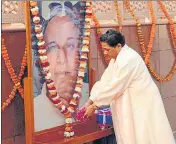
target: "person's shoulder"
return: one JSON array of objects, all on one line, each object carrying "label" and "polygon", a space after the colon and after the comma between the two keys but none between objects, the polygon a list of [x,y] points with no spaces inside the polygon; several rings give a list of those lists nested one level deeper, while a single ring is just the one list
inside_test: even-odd
[{"label": "person's shoulder", "polygon": [[134,66],[134,67],[138,65],[138,64],[142,62],[142,58],[133,48],[129,47],[128,47],[126,44],[123,48],[121,56],[120,56],[122,60],[123,65],[125,65]]},{"label": "person's shoulder", "polygon": [[128,60],[139,59],[137,60],[142,60],[142,58],[139,53],[132,48],[128,46],[127,46],[125,47],[124,48],[125,54]]},{"label": "person's shoulder", "polygon": [[140,56],[139,53],[132,48],[126,45],[125,47],[124,45],[124,50],[125,50],[128,55],[129,53],[129,56]]}]

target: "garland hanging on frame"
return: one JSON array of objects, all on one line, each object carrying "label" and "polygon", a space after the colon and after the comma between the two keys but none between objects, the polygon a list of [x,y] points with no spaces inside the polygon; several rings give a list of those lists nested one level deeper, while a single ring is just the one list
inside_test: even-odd
[{"label": "garland hanging on frame", "polygon": [[[66,123],[65,127],[65,131],[64,133],[65,137],[70,137],[74,135],[74,132],[72,122],[72,113],[74,113],[76,109],[79,102],[80,94],[83,82],[84,72],[85,74],[85,69],[87,65],[90,40],[90,24],[92,11],[91,10],[91,2],[81,2],[82,10],[79,12],[84,13],[85,13],[85,18],[84,15],[81,19],[80,24],[80,34],[78,48],[82,49],[81,50],[80,62],[76,84],[74,91],[74,93],[68,107],[65,106],[62,102],[56,90],[56,88],[54,82],[51,78],[51,74],[49,70],[49,64],[48,59],[46,53],[46,47],[45,42],[43,38],[42,27],[40,23],[40,15],[37,1],[30,1],[30,6],[32,17],[33,22],[35,26],[34,28],[38,41],[38,51],[41,65],[45,74],[45,78],[47,86],[47,88],[49,92],[49,97],[52,102],[61,112],[65,117],[65,123]],[[82,29],[83,31],[83,37],[82,34]],[[38,36],[42,36],[42,37],[37,37]]]}]

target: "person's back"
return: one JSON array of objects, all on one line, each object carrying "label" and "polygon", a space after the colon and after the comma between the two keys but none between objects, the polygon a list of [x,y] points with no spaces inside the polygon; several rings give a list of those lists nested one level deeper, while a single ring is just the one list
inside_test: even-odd
[{"label": "person's back", "polygon": [[[131,102],[131,106],[133,110],[133,115],[135,131],[136,139],[137,141],[142,143],[148,141],[148,143],[153,144],[165,144],[170,140],[169,144],[173,144],[173,138],[167,137],[164,140],[163,138],[161,143],[160,137],[164,137],[167,132],[168,136],[172,136],[172,132],[165,112],[164,107],[161,96],[159,90],[157,86],[153,80],[143,60],[139,54],[131,48],[127,47],[124,48],[126,48],[125,52],[128,57],[126,60],[129,64],[129,65],[133,65],[134,70],[132,70],[132,77],[133,77],[130,83],[127,88],[130,95]],[[146,135],[145,139],[144,139],[143,135]]]},{"label": "person's back", "polygon": [[[136,92],[141,93],[142,96],[144,94],[142,93],[149,91],[151,92],[151,90],[156,93],[159,93],[159,91],[157,86],[153,80],[142,58],[136,51],[129,47],[125,48],[129,50],[126,50],[126,55],[128,55],[130,56],[127,60],[130,65],[136,65],[133,67],[137,70],[134,71],[136,72],[131,82],[128,87],[130,89],[128,90],[132,90]],[[140,88],[139,86],[140,84]],[[152,90],[151,88],[152,86]]]}]

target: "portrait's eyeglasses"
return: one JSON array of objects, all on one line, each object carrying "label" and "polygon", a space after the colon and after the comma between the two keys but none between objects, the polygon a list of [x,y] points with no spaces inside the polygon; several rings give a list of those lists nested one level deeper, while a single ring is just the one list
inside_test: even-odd
[{"label": "portrait's eyeglasses", "polygon": [[57,48],[59,46],[54,42],[55,41],[51,42],[47,44],[46,43],[46,47],[47,51],[49,51],[53,48]]},{"label": "portrait's eyeglasses", "polygon": [[[70,51],[70,52],[74,50],[75,50],[76,46],[73,42],[69,42],[69,40],[65,45],[64,47],[66,51]],[[54,42],[51,42],[47,44],[46,43],[46,47],[47,51],[51,51],[54,47],[55,50],[55,48],[60,49],[60,47],[55,43],[57,42],[52,41]]]}]

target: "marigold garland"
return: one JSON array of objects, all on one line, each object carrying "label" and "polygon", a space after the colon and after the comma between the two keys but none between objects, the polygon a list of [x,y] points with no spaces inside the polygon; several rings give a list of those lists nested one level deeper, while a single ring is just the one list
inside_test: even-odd
[{"label": "marigold garland", "polygon": [[152,50],[153,42],[155,37],[156,27],[156,18],[154,14],[154,11],[153,6],[151,0],[149,3],[148,1],[150,13],[152,21],[152,25],[150,35],[149,42],[147,50],[146,49],[144,44],[144,40],[142,32],[140,25],[141,27],[141,25],[138,18],[135,16],[133,10],[131,9],[130,2],[125,1],[124,3],[129,12],[133,18],[136,22],[137,26],[137,32],[139,41],[141,48],[141,49],[146,66],[149,63]]},{"label": "marigold garland", "polygon": [[[84,22],[84,18],[83,16],[81,23],[80,21],[80,26],[84,31],[84,36],[79,38],[79,45],[78,45],[81,49],[82,53],[80,57],[80,63],[79,68],[78,75],[75,88],[74,91],[73,97],[70,102],[68,108],[64,105],[60,99],[60,97],[57,93],[55,85],[53,80],[51,80],[51,74],[49,71],[49,64],[46,52],[45,42],[43,38],[43,34],[41,30],[42,29],[42,25],[38,24],[40,23],[40,18],[38,4],[36,1],[30,1],[30,2],[32,17],[35,27],[36,36],[39,42],[38,43],[38,51],[40,56],[39,56],[44,73],[45,71],[45,76],[48,92],[49,90],[49,97],[50,99],[53,103],[61,112],[65,117],[65,124],[66,122],[64,136],[66,137],[70,137],[74,135],[74,132],[72,122],[72,113],[74,113],[79,101],[82,86],[83,82],[83,79],[87,62],[89,49],[90,39],[90,25],[91,17],[92,13],[91,2],[85,2],[81,3],[82,8],[80,12],[85,13],[85,25]],[[86,11],[83,9],[86,8]],[[39,36],[41,35],[42,37]]]},{"label": "marigold garland", "polygon": [[151,1],[148,2],[149,5],[149,9],[152,21],[152,25],[151,29],[149,42],[145,58],[144,60],[146,65],[149,63],[152,50],[154,38],[155,38],[156,26],[156,18],[154,12],[153,6]]},{"label": "marigold garland", "polygon": [[103,47],[102,43],[99,41],[100,39],[100,37],[102,34],[101,30],[99,29],[100,25],[98,20],[95,15],[94,10],[92,10],[92,19],[96,28],[97,39],[98,39],[100,45],[100,48],[101,54],[102,52],[106,63],[108,64],[110,60],[110,58],[105,52],[102,47]]},{"label": "marigold garland", "polygon": [[6,48],[4,43],[4,39],[2,39],[2,56],[4,60],[6,66],[11,77],[11,78],[15,85],[14,85],[12,90],[9,96],[8,95],[8,99],[4,102],[3,103],[1,109],[2,112],[6,107],[8,107],[11,102],[14,98],[17,90],[18,90],[22,98],[24,98],[24,91],[22,87],[20,82],[23,75],[24,75],[24,71],[26,67],[27,63],[27,47],[25,47],[25,51],[22,59],[20,71],[18,76],[18,78],[14,72],[14,70],[9,57],[7,52],[7,48]]},{"label": "marigold garland", "polygon": [[[143,56],[144,59],[146,64],[154,78],[158,81],[161,82],[169,81],[173,76],[175,71],[176,71],[176,60],[175,60],[173,65],[170,71],[169,70],[169,74],[164,78],[163,78],[155,73],[155,72],[150,63],[149,59],[151,54],[152,42],[149,42],[148,50],[146,52],[146,48],[145,48],[143,36],[141,31],[141,27],[140,27],[141,25],[138,18],[135,15],[132,9],[131,8],[129,1],[124,1],[124,4],[135,21],[137,25],[137,30],[139,42],[140,46]],[[154,18],[154,12],[152,6],[152,2],[149,2],[150,12],[152,19],[152,24],[155,19]],[[173,33],[173,37],[175,36],[174,32],[174,28],[171,24],[173,23],[170,23],[171,27],[170,26],[171,36]],[[150,40],[151,40],[155,37],[154,36],[152,33],[150,36]],[[175,41],[173,38],[173,42],[175,43]],[[168,13],[167,16],[169,16]],[[171,20],[170,18],[169,20]],[[166,13],[166,10],[165,11]]]},{"label": "marigold garland", "polygon": [[170,17],[166,9],[166,8],[161,0],[158,0],[158,5],[159,3],[160,8],[164,14],[165,16],[168,20],[170,27],[170,32],[173,42],[174,48],[176,48],[176,36],[174,23],[172,19]]},{"label": "marigold garland", "polygon": [[121,33],[122,31],[122,19],[120,15],[120,10],[119,6],[118,1],[115,0],[114,3],[114,5],[116,9],[116,14],[118,21],[119,27],[118,29]]},{"label": "marigold garland", "polygon": [[[94,12],[94,10],[92,10],[92,18],[96,28],[96,32],[97,38],[99,42],[100,46],[100,50],[103,54],[106,64],[108,64],[109,63],[111,58],[110,58],[108,54],[106,53],[105,52],[102,47],[103,47],[102,43],[99,41],[100,37],[102,34],[102,33],[99,27],[100,27],[99,21],[98,20]],[[119,25],[118,29],[121,33],[122,29],[122,19],[120,15],[120,11],[119,6],[117,1],[114,1],[114,5],[116,9],[116,14],[118,21]]]}]

